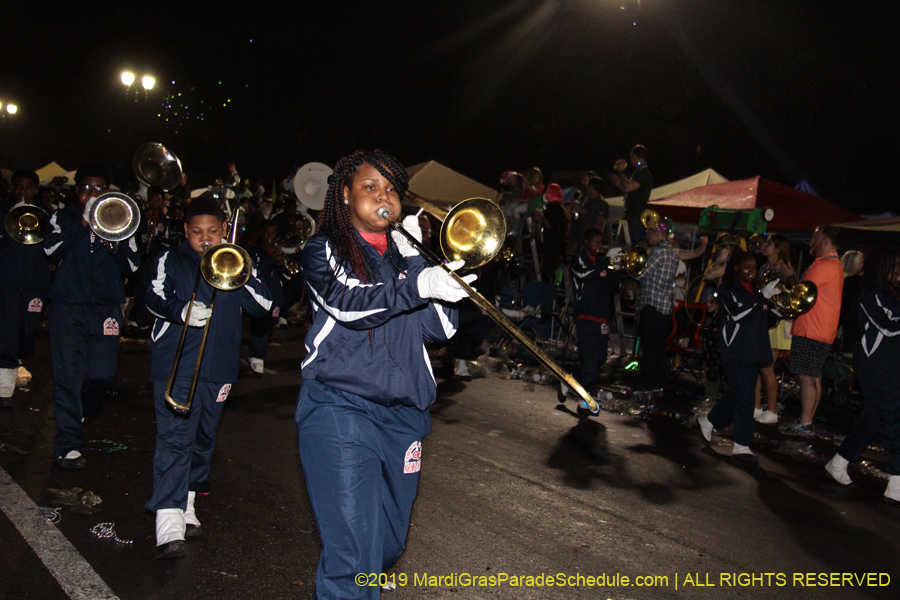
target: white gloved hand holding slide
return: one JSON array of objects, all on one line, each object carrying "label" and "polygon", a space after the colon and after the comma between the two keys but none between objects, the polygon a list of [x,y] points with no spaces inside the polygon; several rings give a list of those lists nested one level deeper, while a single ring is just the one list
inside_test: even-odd
[{"label": "white gloved hand holding slide", "polygon": [[766,300],[779,293],[777,287],[780,282],[776,279],[768,283],[762,288],[761,292],[763,296]]},{"label": "white gloved hand holding slide", "polygon": [[[187,322],[188,326],[193,327],[204,327],[212,313],[211,309],[207,307],[204,303],[195,301],[191,310],[189,318]],[[184,307],[181,313],[182,320],[184,321],[187,314],[188,308],[191,304],[189,301]]]},{"label": "white gloved hand holding slide", "polygon": [[[433,266],[422,271],[417,279],[419,293],[422,298],[431,298],[451,302],[456,302],[468,296],[467,292],[463,289],[455,279],[440,266]],[[453,272],[459,269],[466,263],[462,259],[446,264]],[[475,273],[461,277],[465,283],[470,284],[478,278]]]},{"label": "white gloved hand holding slide", "polygon": [[[403,258],[408,258],[419,255],[418,251],[403,234],[395,229],[391,233],[392,238],[397,245],[400,253]],[[422,239],[422,234],[417,215],[409,215],[402,220],[402,227],[418,241],[421,243]]]}]

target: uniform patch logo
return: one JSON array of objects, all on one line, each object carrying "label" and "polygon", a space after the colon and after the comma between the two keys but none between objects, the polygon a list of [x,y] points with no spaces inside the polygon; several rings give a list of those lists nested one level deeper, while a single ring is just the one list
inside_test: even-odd
[{"label": "uniform patch logo", "polygon": [[608,323],[601,323],[601,334],[603,335],[607,335],[609,334],[609,330]]},{"label": "uniform patch logo", "polygon": [[607,271],[604,269],[600,274],[601,277],[606,277],[607,275]]},{"label": "uniform patch logo", "polygon": [[404,462],[404,473],[416,473],[420,471],[421,467],[421,459],[422,445],[420,440],[412,443],[406,452]]},{"label": "uniform patch logo", "polygon": [[119,325],[116,319],[112,318],[109,318],[104,321],[103,326],[103,334],[108,335],[119,336]]},{"label": "uniform patch logo", "polygon": [[227,398],[231,389],[232,385],[230,384],[225,384],[220,390],[216,402],[224,402]]},{"label": "uniform patch logo", "polygon": [[401,272],[400,272],[398,276],[398,279],[406,279],[407,277],[407,272],[405,271]]},{"label": "uniform patch logo", "polygon": [[41,313],[43,305],[41,298],[34,298],[29,302],[27,311],[29,312]]},{"label": "uniform patch logo", "polygon": [[272,317],[274,318],[278,318],[280,315],[280,308],[279,306],[275,306],[272,312]]}]

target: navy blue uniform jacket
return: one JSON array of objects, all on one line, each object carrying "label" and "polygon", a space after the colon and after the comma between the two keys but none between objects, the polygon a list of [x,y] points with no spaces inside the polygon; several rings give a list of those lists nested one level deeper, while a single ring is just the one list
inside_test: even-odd
[{"label": "navy blue uniform jacket", "polygon": [[50,219],[50,231],[45,239],[44,247],[47,256],[58,261],[51,288],[50,297],[54,302],[100,306],[114,306],[124,304],[126,300],[123,283],[122,273],[130,274],[136,271],[140,264],[140,254],[135,236],[120,242],[117,253],[113,255],[100,238],[95,235],[90,228],[82,225],[82,207],[77,204],[55,212]]},{"label": "navy blue uniform jacket", "polygon": [[900,299],[880,284],[872,282],[865,286],[860,294],[858,302],[858,320],[861,339],[854,351],[854,361],[858,371],[872,375],[899,377],[898,366],[900,366]]},{"label": "navy blue uniform jacket", "polygon": [[48,260],[42,244],[33,244],[27,245],[16,242],[8,234],[3,224],[10,210],[23,204],[19,203],[14,205],[8,203],[0,207],[0,276],[3,280],[2,284],[5,289],[21,289],[29,292],[40,298],[46,298],[50,288],[51,280]]},{"label": "navy blue uniform jacket", "polygon": [[[419,256],[403,260],[393,242],[383,256],[360,236],[359,240],[379,280],[374,283],[363,283],[335,260],[328,236],[320,233],[310,238],[302,253],[302,276],[314,310],[313,324],[306,337],[307,356],[302,363],[304,379],[313,379],[337,389],[357,395],[378,404],[412,406],[424,410],[435,401],[436,385],[424,341],[446,341],[455,334],[458,323],[457,310],[419,297],[417,275],[429,265]],[[393,252],[403,272],[398,272],[390,262],[388,252]]]},{"label": "navy blue uniform jacket", "polygon": [[[183,326],[182,311],[190,299],[200,266],[200,257],[186,241],[177,247],[163,252],[151,265],[151,281],[147,294],[147,308],[158,317],[151,333],[151,368],[150,381],[168,380]],[[237,381],[238,376],[241,341],[241,320],[242,310],[254,317],[264,316],[272,307],[270,291],[259,281],[255,267],[247,284],[238,290],[218,292],[215,304],[198,381],[217,383]],[[204,328],[189,327],[176,378],[189,380],[192,376]],[[201,279],[195,300],[209,306],[214,290],[206,281]]]},{"label": "navy blue uniform jacket", "polygon": [[574,315],[588,315],[600,318],[608,319],[611,314],[610,304],[611,292],[619,288],[621,277],[619,272],[609,269],[609,261],[607,257],[596,256],[596,263],[592,262],[587,252],[583,250],[572,258],[571,269],[573,278],[575,302],[574,303]]},{"label": "navy blue uniform jacket", "polygon": [[751,363],[764,366],[773,363],[771,347],[769,340],[769,328],[777,323],[778,317],[771,312],[765,299],[761,293],[748,291],[736,278],[724,285],[719,294],[719,299],[722,306],[719,336],[721,360],[722,364]]},{"label": "navy blue uniform jacket", "polygon": [[285,297],[283,289],[282,280],[285,272],[274,258],[261,243],[249,250],[260,279],[269,290],[271,294],[272,305],[286,309],[284,306]]}]

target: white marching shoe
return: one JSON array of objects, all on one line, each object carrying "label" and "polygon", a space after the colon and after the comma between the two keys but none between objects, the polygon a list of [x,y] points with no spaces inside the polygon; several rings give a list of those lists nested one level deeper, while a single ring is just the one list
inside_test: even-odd
[{"label": "white marching shoe", "polygon": [[852,480],[849,476],[847,469],[849,462],[838,453],[836,453],[830,461],[824,467],[831,477],[839,484],[843,486],[849,486],[853,484]]},{"label": "white marching shoe", "polygon": [[197,492],[191,491],[188,494],[187,508],[184,512],[185,530],[185,538],[200,536],[202,531],[201,529],[201,525],[196,515],[194,504]]},{"label": "white marching shoe", "polygon": [[156,518],[157,559],[182,558],[186,556],[186,550],[184,542],[185,530],[185,519],[184,512],[180,509],[161,509],[157,511]]}]

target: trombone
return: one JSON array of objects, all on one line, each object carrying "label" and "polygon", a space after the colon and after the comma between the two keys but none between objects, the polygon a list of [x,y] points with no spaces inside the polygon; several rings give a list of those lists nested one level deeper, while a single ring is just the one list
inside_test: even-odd
[{"label": "trombone", "polygon": [[[442,221],[440,233],[441,250],[449,261],[465,260],[464,269],[476,268],[492,260],[501,250],[506,232],[506,221],[498,205],[485,198],[474,198],[463,201],[446,211],[410,193],[411,198],[427,212]],[[533,342],[490,302],[470,286],[458,275],[447,267],[446,263],[428,249],[403,227],[401,223],[391,217],[389,208],[381,207],[376,214],[407,238],[423,257],[434,266],[441,266],[466,292],[475,304],[507,332],[515,338],[561,381],[578,394],[593,411],[599,411],[599,405],[576,380]]]},{"label": "trombone", "polygon": [[[236,290],[244,286],[250,278],[252,265],[249,254],[235,243],[239,210],[235,210],[230,229],[229,241],[212,246],[205,244],[200,266],[185,316],[183,328],[173,364],[164,394],[165,399],[175,412],[186,415],[190,409],[200,370],[210,325],[212,321],[215,302],[219,291],[229,291]],[[188,395],[184,403],[179,403],[171,394],[189,325],[190,316],[202,277],[214,289],[209,308],[211,312],[204,328]]]},{"label": "trombone", "polygon": [[47,212],[38,206],[28,204],[24,204],[10,210],[5,219],[4,226],[11,239],[19,243],[26,245],[40,244],[46,235],[46,227],[49,217]]},{"label": "trombone", "polygon": [[136,202],[128,196],[119,192],[107,192],[94,200],[89,210],[87,220],[90,227],[96,235],[110,244],[110,251],[115,253],[119,242],[132,236],[139,227],[141,219],[140,210]]}]

